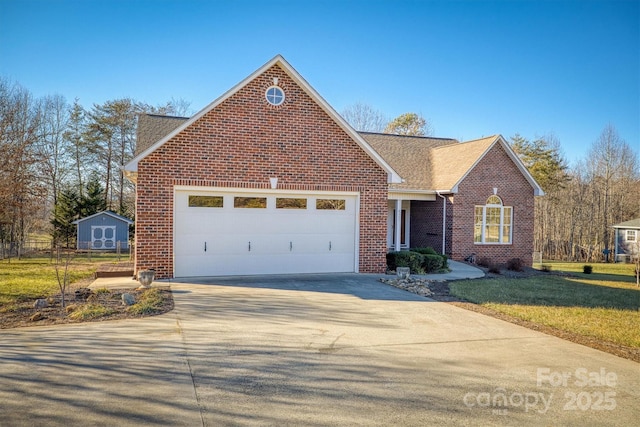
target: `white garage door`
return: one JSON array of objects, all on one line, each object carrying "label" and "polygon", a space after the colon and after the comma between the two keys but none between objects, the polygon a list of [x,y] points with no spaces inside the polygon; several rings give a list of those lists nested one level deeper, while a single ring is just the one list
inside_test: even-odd
[{"label": "white garage door", "polygon": [[189,190],[175,189],[174,250],[174,277],[229,275],[341,272],[356,272],[356,261],[357,195],[352,193],[329,194],[309,193],[286,193],[277,190],[269,192],[240,192]]}]

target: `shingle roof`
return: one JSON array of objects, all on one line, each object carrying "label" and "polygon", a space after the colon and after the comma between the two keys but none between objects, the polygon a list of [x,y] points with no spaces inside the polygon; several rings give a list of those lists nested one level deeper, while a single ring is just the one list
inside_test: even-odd
[{"label": "shingle roof", "polygon": [[431,179],[431,185],[433,190],[450,190],[454,189],[480,159],[487,150],[496,142],[499,137],[498,134],[490,137],[434,148],[431,154],[431,163],[430,167]]},{"label": "shingle roof", "polygon": [[419,190],[434,189],[431,171],[432,160],[431,160],[433,148],[451,145],[459,143],[456,139],[442,138],[420,137],[361,132],[361,136],[397,171],[405,182],[398,184],[392,184],[390,188],[403,189],[412,189]]},{"label": "shingle roof", "polygon": [[461,143],[454,139],[425,137],[406,136],[360,132],[364,139],[397,171],[406,182],[399,184],[394,184],[389,188],[413,190],[451,191],[460,182],[489,148],[499,137],[498,135]]},{"label": "shingle roof", "polygon": [[166,116],[147,114],[139,114],[138,118],[137,135],[137,139],[135,153],[136,156],[188,120],[189,119],[184,117]]},{"label": "shingle roof", "polygon": [[615,228],[639,228],[640,230],[640,218],[636,218],[638,219],[635,219],[624,222],[614,225],[612,226]]}]

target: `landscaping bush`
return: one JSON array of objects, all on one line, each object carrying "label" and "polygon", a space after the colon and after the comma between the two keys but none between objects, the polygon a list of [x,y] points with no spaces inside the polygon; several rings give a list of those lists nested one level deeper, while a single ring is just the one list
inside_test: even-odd
[{"label": "landscaping bush", "polygon": [[444,254],[440,255],[442,259],[442,268],[444,269],[448,269],[448,256]]},{"label": "landscaping bush", "polygon": [[427,254],[423,255],[424,261],[422,266],[425,272],[428,273],[436,272],[443,268],[443,259],[441,255],[435,254]]},{"label": "landscaping bush", "polygon": [[501,274],[500,267],[499,265],[492,263],[488,266],[488,272],[491,273],[497,274]]},{"label": "landscaping bush", "polygon": [[477,265],[483,267],[488,268],[493,265],[493,263],[489,258],[485,257],[481,257],[477,259]]},{"label": "landscaping bush", "polygon": [[424,247],[426,248],[414,248],[410,249],[410,251],[419,253],[423,255],[438,255],[438,254],[433,248],[429,247]]},{"label": "landscaping bush", "polygon": [[512,271],[521,272],[523,271],[523,263],[522,259],[518,258],[513,258],[509,260],[508,259],[507,266],[506,264],[507,269]]},{"label": "landscaping bush", "polygon": [[591,265],[584,265],[583,268],[583,273],[586,274],[592,274],[593,268]]},{"label": "landscaping bush", "polygon": [[397,252],[391,252],[386,254],[388,269],[394,271],[399,267],[409,267],[412,274],[420,274],[424,273],[423,265],[424,261],[424,256],[420,253],[409,251],[401,251]]}]

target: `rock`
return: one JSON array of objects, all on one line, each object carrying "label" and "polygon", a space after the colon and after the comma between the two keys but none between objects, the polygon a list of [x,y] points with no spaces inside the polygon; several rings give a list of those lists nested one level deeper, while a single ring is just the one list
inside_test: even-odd
[{"label": "rock", "polygon": [[36,309],[40,309],[48,307],[49,305],[48,301],[45,299],[37,299],[34,303],[34,308]]},{"label": "rock", "polygon": [[45,319],[45,316],[40,312],[36,312],[35,314],[30,317],[30,321],[35,322],[35,321],[39,321]]},{"label": "rock", "polygon": [[124,305],[130,306],[134,304],[135,304],[135,300],[134,296],[128,293],[123,293],[121,297]]},{"label": "rock", "polygon": [[78,300],[85,300],[94,292],[88,288],[81,288],[75,291],[75,299]]}]

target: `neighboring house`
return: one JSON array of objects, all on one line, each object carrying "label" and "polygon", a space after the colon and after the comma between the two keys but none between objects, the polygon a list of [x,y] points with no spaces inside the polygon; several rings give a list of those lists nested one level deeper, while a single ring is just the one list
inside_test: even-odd
[{"label": "neighboring house", "polygon": [[148,115],[139,116],[137,154],[123,169],[136,186],[136,270],[154,268],[158,278],[216,275],[285,273],[352,272],[384,273],[386,251],[411,247],[432,246],[460,260],[472,255],[490,258],[498,264],[517,257],[531,264],[533,248],[534,196],[543,192],[501,135],[463,143],[450,139],[426,138],[357,132],[279,55],[189,119]]},{"label": "neighboring house", "polygon": [[108,250],[116,250],[119,244],[121,250],[129,250],[129,226],[134,223],[129,219],[110,211],[103,211],[75,221],[72,223],[77,225],[77,249]]},{"label": "neighboring house", "polygon": [[637,256],[640,250],[640,218],[620,223],[613,226],[615,233],[615,262],[628,262]]}]

